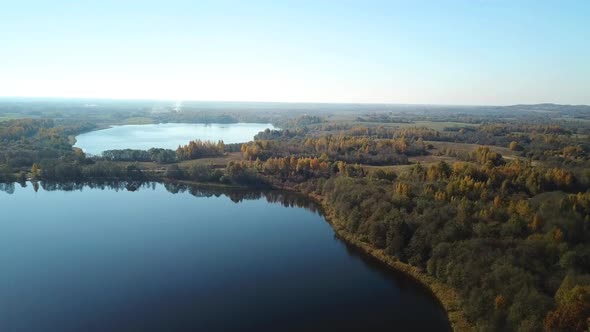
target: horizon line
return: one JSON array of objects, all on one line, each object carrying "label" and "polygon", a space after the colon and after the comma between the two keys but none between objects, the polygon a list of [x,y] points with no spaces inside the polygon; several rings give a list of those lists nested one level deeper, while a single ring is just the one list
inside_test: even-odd
[{"label": "horizon line", "polygon": [[589,104],[575,104],[567,103],[545,102],[506,104],[472,104],[416,103],[382,102],[357,102],[335,101],[288,101],[234,100],[220,100],[165,98],[130,98],[108,97],[68,97],[46,96],[0,96],[0,100],[5,99],[41,99],[73,101],[78,100],[113,101],[146,102],[180,102],[225,103],[238,103],[283,104],[314,104],[337,105],[362,105],[385,106],[421,106],[454,107],[499,107],[522,106],[548,105],[571,106],[590,106]]}]

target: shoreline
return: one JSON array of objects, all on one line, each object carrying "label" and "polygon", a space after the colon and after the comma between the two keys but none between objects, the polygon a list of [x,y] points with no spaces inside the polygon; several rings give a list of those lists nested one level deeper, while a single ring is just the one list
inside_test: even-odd
[{"label": "shoreline", "polygon": [[373,248],[368,244],[360,240],[342,227],[341,222],[335,217],[333,209],[325,203],[322,197],[318,195],[306,194],[292,188],[284,188],[281,190],[287,190],[296,192],[305,196],[312,200],[322,208],[324,218],[330,225],[336,234],[343,240],[364,253],[376,259],[387,267],[404,274],[412,278],[417,282],[421,284],[432,293],[434,299],[438,301],[446,313],[451,329],[456,332],[474,331],[475,327],[468,322],[461,307],[461,300],[459,295],[456,290],[421,271],[415,267],[409,264],[401,262],[392,256],[386,255],[382,249]]},{"label": "shoreline", "polygon": [[[471,331],[475,329],[466,319],[460,305],[461,301],[455,290],[414,267],[408,264],[399,261],[392,257],[385,254],[383,250],[374,248],[364,242],[359,240],[334,221],[335,219],[331,212],[326,212],[324,216],[326,220],[332,227],[338,236],[364,253],[376,259],[383,264],[412,278],[424,286],[431,292],[433,296],[440,304],[446,313],[451,329],[456,332]],[[325,209],[324,204],[320,205]]]},{"label": "shoreline", "polygon": [[274,189],[292,192],[303,196],[313,201],[321,208],[323,217],[340,239],[356,248],[365,254],[376,259],[387,267],[396,271],[402,273],[416,281],[430,291],[433,297],[441,306],[445,312],[452,331],[456,332],[475,331],[475,326],[468,321],[461,306],[461,300],[459,295],[456,290],[413,266],[409,264],[401,262],[395,257],[385,254],[384,250],[375,248],[360,240],[344,228],[342,224],[335,215],[333,208],[326,203],[321,195],[310,193],[305,193],[291,186],[279,186],[271,182]]}]

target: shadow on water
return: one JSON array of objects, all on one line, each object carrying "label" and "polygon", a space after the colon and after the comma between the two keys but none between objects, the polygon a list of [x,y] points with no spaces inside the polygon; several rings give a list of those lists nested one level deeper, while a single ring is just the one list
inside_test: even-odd
[{"label": "shadow on water", "polygon": [[[421,296],[437,304],[444,313],[443,306],[430,289],[416,280],[412,277],[402,272],[387,266],[376,258],[365,253],[354,245],[349,243],[336,234],[334,234],[334,239],[342,243],[350,257],[361,260],[367,268],[379,274],[383,277],[394,282],[402,289],[410,291],[417,295]],[[449,326],[447,331],[452,331],[448,318],[445,313],[445,320]]]}]

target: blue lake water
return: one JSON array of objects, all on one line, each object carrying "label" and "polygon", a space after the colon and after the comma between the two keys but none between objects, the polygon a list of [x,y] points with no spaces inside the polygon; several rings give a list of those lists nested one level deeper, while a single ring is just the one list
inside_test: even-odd
[{"label": "blue lake water", "polygon": [[146,150],[153,147],[160,148],[176,149],[179,145],[184,145],[195,139],[214,141],[222,140],[226,143],[241,143],[251,141],[257,133],[267,128],[274,129],[272,124],[250,123],[216,124],[164,123],[166,124],[128,125],[116,126],[106,129],[89,132],[77,136],[75,147],[81,148],[84,152],[95,155],[100,155],[104,150],[123,149],[139,149]]},{"label": "blue lake water", "polygon": [[445,312],[424,288],[404,276],[386,269],[337,238],[330,226],[312,204],[299,196],[278,192],[213,191],[209,189],[160,184],[103,186],[73,185],[47,185],[36,190],[30,182],[26,187],[2,186],[0,193],[0,332],[146,331],[449,331]]}]

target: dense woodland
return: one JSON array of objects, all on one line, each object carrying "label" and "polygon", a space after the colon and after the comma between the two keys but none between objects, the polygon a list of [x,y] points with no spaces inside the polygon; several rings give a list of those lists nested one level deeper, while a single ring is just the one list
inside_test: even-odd
[{"label": "dense woodland", "polygon": [[[359,240],[421,270],[458,291],[466,318],[478,331],[587,331],[590,312],[590,107],[549,105],[524,105],[499,108],[450,108],[402,110],[372,109],[358,115],[356,111],[312,111],[308,105],[292,116],[279,117],[276,110],[242,114],[209,110],[175,112],[165,109],[155,112],[133,106],[105,116],[64,108],[58,116],[38,107],[11,110],[24,114],[24,118],[0,121],[0,175],[1,189],[9,192],[13,182],[54,183],[78,183],[84,181],[138,181],[151,180],[212,183],[253,187],[271,187],[298,191],[320,200],[335,218],[334,223]],[[158,121],[195,121],[238,122],[249,118],[274,123],[283,129],[262,131],[253,140],[240,146],[214,142],[192,141],[174,151],[163,149],[106,151],[102,156],[90,157],[72,147],[74,135],[111,123],[120,124],[126,119],[138,117]],[[207,158],[228,159],[224,167],[206,162]]]}]

